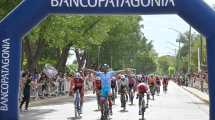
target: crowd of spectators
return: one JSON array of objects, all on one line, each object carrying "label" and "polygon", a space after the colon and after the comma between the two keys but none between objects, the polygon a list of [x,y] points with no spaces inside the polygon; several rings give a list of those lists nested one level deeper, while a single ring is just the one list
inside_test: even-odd
[{"label": "crowd of spectators", "polygon": [[[73,78],[73,74],[67,74],[59,73],[52,78],[49,78],[45,73],[41,72],[42,73],[37,73],[37,72],[33,74],[28,72],[22,72],[20,80],[19,93],[20,93],[19,95],[20,101],[22,97],[23,99],[23,92],[26,82],[29,78],[29,77],[26,76],[31,76],[30,79],[31,80],[30,89],[30,98],[33,100],[44,99],[44,98],[60,96],[68,95],[70,90],[71,81]],[[93,82],[94,76],[91,74],[85,73],[87,74],[84,74],[85,83],[84,81],[85,91],[92,90],[93,88]]]},{"label": "crowd of spectators", "polygon": [[191,87],[201,90],[203,92],[209,93],[208,92],[208,75],[207,71],[204,71],[200,72],[194,72],[190,74],[182,74],[175,76],[175,81],[180,85]]}]

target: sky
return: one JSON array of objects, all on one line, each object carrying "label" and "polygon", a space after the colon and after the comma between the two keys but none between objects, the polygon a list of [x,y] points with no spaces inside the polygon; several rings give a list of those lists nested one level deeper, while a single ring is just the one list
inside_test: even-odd
[{"label": "sky", "polygon": [[[189,25],[182,19],[176,15],[143,15],[143,20],[140,24],[144,24],[144,29],[142,29],[143,32],[147,39],[152,40],[153,42],[154,47],[159,56],[166,55],[170,55],[174,56],[176,55],[176,51],[178,48],[178,43],[176,43],[176,40],[179,35],[179,33],[170,29],[174,29],[182,33],[183,33],[189,30]],[[72,63],[75,59],[74,52],[72,51],[71,50],[71,54],[74,54],[68,58],[67,64],[72,64]],[[215,4],[215,0],[203,0],[206,2],[210,5],[211,5]],[[197,32],[193,29],[192,30],[193,32]]]},{"label": "sky", "polygon": [[[147,39],[152,40],[153,42],[154,47],[159,56],[166,55],[174,55],[176,54],[176,50],[174,49],[178,49],[178,43],[176,43],[176,40],[179,35],[179,33],[171,29],[174,29],[182,33],[183,33],[189,30],[189,25],[182,19],[179,16],[175,15],[143,15],[142,17],[143,19],[142,24],[144,24],[144,29],[142,30],[144,33]],[[215,0],[204,0],[210,5],[215,4]],[[194,32],[198,32],[193,29],[192,30]]]}]

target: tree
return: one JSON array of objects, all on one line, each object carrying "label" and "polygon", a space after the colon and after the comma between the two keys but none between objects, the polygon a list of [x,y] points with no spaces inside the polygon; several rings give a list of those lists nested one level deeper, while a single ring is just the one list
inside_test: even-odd
[{"label": "tree", "polygon": [[[105,63],[109,64],[115,69],[119,69],[125,67],[134,67],[135,58],[137,53],[137,51],[143,51],[147,49],[147,40],[141,32],[140,29],[142,26],[139,25],[139,22],[142,20],[140,16],[122,16],[118,17],[116,16],[111,28],[106,39],[105,40],[101,45],[96,45],[92,46],[88,52],[89,60],[88,58],[88,66],[90,66],[89,64],[98,64],[98,56],[100,56],[100,63]],[[98,55],[99,47],[100,49],[100,55]]]},{"label": "tree", "polygon": [[[191,70],[193,71],[197,71],[198,63],[198,48],[201,48],[201,38],[203,42],[202,45],[203,47],[202,52],[202,64],[207,64],[206,59],[207,58],[206,53],[206,40],[199,34],[194,33],[194,34],[191,35],[192,40],[191,49]],[[188,69],[188,57],[189,45],[188,40],[189,42],[189,36],[187,31],[186,33],[184,33],[185,38],[184,36],[183,38],[181,37],[178,39],[186,39],[183,41],[185,41],[181,49],[180,54],[180,61],[179,70],[180,70],[185,73],[189,71],[187,71]],[[179,56],[179,53],[178,54]]]},{"label": "tree", "polygon": [[[155,58],[157,57],[154,53],[152,44],[146,39],[141,31],[142,26],[138,23],[143,19],[139,16],[62,16],[51,15],[47,19],[37,26],[30,32],[24,37],[23,44],[23,55],[22,60],[23,68],[29,70],[30,72],[39,71],[43,68],[44,64],[48,63],[53,65],[61,72],[65,72],[66,68],[66,62],[69,55],[71,48],[75,51],[79,70],[84,67],[85,62],[88,67],[99,63],[97,58],[98,54],[98,48],[101,48],[100,63],[107,63],[111,65],[114,69],[120,69],[124,67],[134,67],[141,63],[141,60],[145,59],[148,60],[142,67],[139,71],[143,71],[148,69],[155,68],[156,64]],[[151,68],[145,64],[153,64]],[[4,15],[6,15],[9,10],[5,10]],[[143,56],[139,58],[143,53],[148,57]]]},{"label": "tree", "polygon": [[16,6],[22,1],[20,0],[1,0],[0,3],[0,7],[1,5],[0,10],[0,19],[1,19],[7,15],[11,10],[15,8],[15,6]]},{"label": "tree", "polygon": [[172,67],[174,68],[176,59],[174,56],[165,55],[167,56],[162,56],[158,58],[159,69],[160,73],[168,75],[166,74],[169,74],[169,68]]}]

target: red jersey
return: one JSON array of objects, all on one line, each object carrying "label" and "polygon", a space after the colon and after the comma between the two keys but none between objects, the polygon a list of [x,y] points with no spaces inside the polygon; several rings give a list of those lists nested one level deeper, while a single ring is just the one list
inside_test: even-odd
[{"label": "red jersey", "polygon": [[148,89],[148,87],[145,83],[141,83],[139,84],[138,84],[137,88],[137,92],[142,94],[147,93]]},{"label": "red jersey", "polygon": [[100,90],[101,88],[101,80],[94,80],[93,85],[94,83],[94,87],[96,90]]},{"label": "red jersey", "polygon": [[73,81],[73,88],[75,89],[79,88],[77,89],[82,89],[84,86],[84,80],[81,78],[74,78]]}]

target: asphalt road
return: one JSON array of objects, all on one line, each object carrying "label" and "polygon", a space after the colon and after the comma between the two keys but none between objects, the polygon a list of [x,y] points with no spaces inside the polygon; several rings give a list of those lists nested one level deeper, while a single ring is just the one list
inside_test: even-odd
[{"label": "asphalt road", "polygon": [[[145,120],[209,120],[209,107],[207,103],[205,103],[194,96],[175,84],[171,82],[167,94],[161,92],[160,96],[156,96],[154,101],[150,101],[149,107],[146,111]],[[65,97],[57,100],[46,105],[35,107],[30,108],[29,112],[20,112],[20,118],[22,120],[74,120],[74,109],[71,97]],[[116,105],[113,106],[113,116],[111,116],[111,120],[139,120],[140,116],[138,114],[138,104],[136,99],[134,105],[128,105],[126,112],[121,111],[119,98],[116,101]],[[100,116],[100,112],[96,110],[97,108],[96,102],[95,95],[89,93],[85,98],[85,100],[83,112],[81,120],[99,120]]]}]

